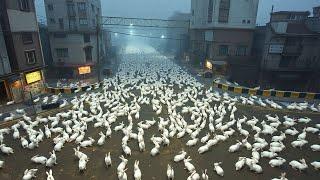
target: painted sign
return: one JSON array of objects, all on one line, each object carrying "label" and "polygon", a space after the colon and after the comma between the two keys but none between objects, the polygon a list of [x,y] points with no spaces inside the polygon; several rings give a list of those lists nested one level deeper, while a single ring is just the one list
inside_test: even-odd
[{"label": "painted sign", "polygon": [[87,74],[91,73],[91,67],[89,66],[82,66],[84,67],[79,67],[78,70],[80,75]]},{"label": "painted sign", "polygon": [[41,71],[33,71],[35,72],[27,73],[26,72],[25,76],[27,84],[29,84],[40,81],[41,79],[42,81]]},{"label": "painted sign", "polygon": [[281,54],[283,52],[284,46],[285,45],[277,44],[272,44],[274,45],[270,45],[269,49],[269,53],[276,54]]}]

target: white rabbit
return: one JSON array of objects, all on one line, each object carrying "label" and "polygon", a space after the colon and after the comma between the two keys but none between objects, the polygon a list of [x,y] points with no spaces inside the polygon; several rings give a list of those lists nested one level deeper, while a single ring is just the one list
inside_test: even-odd
[{"label": "white rabbit", "polygon": [[187,154],[183,149],[181,152],[180,150],[180,154],[176,155],[174,158],[174,162],[178,162],[184,160]]},{"label": "white rabbit", "polygon": [[[313,165],[311,166],[315,166],[313,167],[317,170],[320,170],[320,162],[316,161],[313,162],[309,164]],[[1,168],[1,164],[0,166]]]},{"label": "white rabbit", "polygon": [[107,154],[106,155],[104,161],[105,159],[105,163],[107,167],[112,165],[112,162],[110,152]]},{"label": "white rabbit", "polygon": [[207,170],[206,168],[203,172],[201,178],[202,176],[202,180],[209,180],[209,178],[207,174]]},{"label": "white rabbit", "polygon": [[286,173],[281,173],[281,176],[278,178],[273,178],[270,180],[288,180],[286,177]]},{"label": "white rabbit", "polygon": [[223,163],[221,162],[217,163],[214,163],[214,169],[219,176],[224,176],[224,171],[221,167],[220,165]]},{"label": "white rabbit", "polygon": [[174,178],[174,171],[172,167],[168,164],[167,169],[167,176],[169,180],[173,180]]},{"label": "white rabbit", "polygon": [[46,164],[47,158],[43,156],[35,155],[37,156],[33,156],[31,159],[32,162],[42,164]]},{"label": "white rabbit", "polygon": [[51,167],[57,164],[56,160],[57,160],[55,152],[56,151],[52,151],[52,154],[50,151],[50,157],[51,158],[47,159],[46,163],[46,167]]},{"label": "white rabbit", "polygon": [[36,175],[35,175],[38,170],[39,169],[29,169],[31,170],[26,169],[24,172],[23,178],[21,179],[25,180],[29,180],[36,177]]},{"label": "white rabbit", "polygon": [[122,169],[122,172],[125,168],[128,162],[128,160],[123,157],[125,156],[121,155],[119,158],[123,161],[118,165],[117,170],[119,173]]},{"label": "white rabbit", "polygon": [[200,180],[200,175],[195,171],[193,171],[187,179],[188,180]]},{"label": "white rabbit", "polygon": [[243,168],[245,164],[246,160],[246,158],[244,157],[239,157],[239,158],[235,165],[236,169],[236,171],[237,171]]},{"label": "white rabbit", "polygon": [[4,166],[4,161],[1,161],[0,159],[0,168],[3,168]]},{"label": "white rabbit", "polygon": [[269,161],[270,166],[273,167],[279,167],[283,165],[286,161],[286,160],[280,157],[275,158],[277,159],[273,159]]},{"label": "white rabbit", "polygon": [[7,147],[5,144],[1,144],[0,146],[0,150],[4,153],[7,154],[13,154],[14,152],[14,151],[11,147]]},{"label": "white rabbit", "polygon": [[98,141],[97,144],[101,146],[105,143],[105,137],[106,139],[105,133],[104,135],[101,131],[99,134],[101,136]]},{"label": "white rabbit", "polygon": [[53,173],[52,175],[52,170],[50,168],[49,172],[46,172],[47,176],[47,180],[54,180]]},{"label": "white rabbit", "polygon": [[117,175],[118,173],[118,179],[121,180],[127,180],[127,174],[126,173],[127,169],[122,170],[118,171]]},{"label": "white rabbit", "polygon": [[185,168],[190,172],[188,173],[193,173],[191,172],[195,171],[195,169],[194,165],[189,162],[193,159],[190,159],[190,155],[187,159],[184,159],[184,164]]},{"label": "white rabbit", "polygon": [[79,171],[83,171],[87,169],[86,168],[87,163],[89,160],[84,158],[80,158],[78,168],[79,166]]},{"label": "white rabbit", "polygon": [[140,169],[139,166],[139,161],[135,161],[134,168],[134,176],[135,180],[141,180],[141,178],[142,174]]}]

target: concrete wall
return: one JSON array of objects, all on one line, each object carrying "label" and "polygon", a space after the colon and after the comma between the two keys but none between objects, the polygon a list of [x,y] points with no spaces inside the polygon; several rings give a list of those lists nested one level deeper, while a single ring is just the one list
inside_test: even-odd
[{"label": "concrete wall", "polygon": [[[222,23],[218,22],[220,0],[213,0],[213,8],[212,23],[208,23],[208,10],[209,0],[192,0],[191,7],[191,11],[194,11],[194,14],[191,19],[191,28],[235,28],[254,29],[256,25],[256,20],[258,8],[259,0],[230,0],[230,6],[228,23]],[[241,23],[245,19],[246,23]],[[251,23],[247,23],[248,19]]]},{"label": "concrete wall", "polygon": [[7,12],[10,24],[10,28],[12,32],[37,32],[38,30],[37,20],[36,17],[35,12],[25,12],[17,10],[8,9]]},{"label": "concrete wall", "polygon": [[[77,64],[81,65],[82,64],[86,64],[86,62],[85,53],[83,48],[87,46],[93,46],[92,53],[93,62],[97,62],[97,45],[96,36],[92,34],[90,36],[91,43],[84,43],[84,41],[83,34],[67,34],[67,38],[55,38],[53,34],[51,34],[50,37],[50,44],[52,52],[53,60],[54,64],[55,63],[59,62],[59,59],[63,59],[66,64]],[[58,58],[56,52],[57,47],[58,48],[68,48],[69,57],[67,58]]]},{"label": "concrete wall", "polygon": [[1,24],[0,26],[0,75],[4,75],[10,73],[11,71],[10,63],[9,62],[9,58],[8,56],[6,47],[4,39]]},{"label": "concrete wall", "polygon": [[[33,32],[32,35],[33,39],[33,43],[31,44],[23,44],[21,33],[13,33],[12,38],[13,36],[14,46],[15,50],[17,59],[18,61],[19,69],[23,71],[25,70],[29,70],[35,67],[43,66],[43,62],[42,53],[40,45],[40,41],[39,36],[37,32]],[[28,64],[26,59],[25,52],[25,51],[29,51],[27,50],[35,50],[36,54],[36,63],[34,64]]]},{"label": "concrete wall", "polygon": [[229,29],[225,30],[214,30],[214,47],[213,51],[214,57],[218,58],[219,56],[219,46],[222,45],[228,45],[229,47],[229,56],[236,56],[236,52],[237,46],[244,45],[242,46],[247,46],[247,49],[246,56],[248,56],[251,54],[251,50],[253,39],[253,35],[254,31],[248,30],[236,30]]},{"label": "concrete wall", "polygon": [[[76,25],[78,29],[78,30],[83,31],[94,30],[96,27],[96,15],[101,16],[101,5],[100,0],[73,0],[75,12]],[[62,31],[74,31],[69,29],[69,18],[67,6],[67,1],[65,0],[45,0],[45,6],[49,31],[51,32]],[[79,13],[77,3],[79,2],[86,2],[86,14],[84,15]],[[84,26],[79,24],[79,17],[84,18],[86,17],[88,21],[88,25]],[[59,18],[63,18],[64,29],[60,29],[59,24]],[[48,4],[53,5],[53,10],[49,10],[48,8]],[[50,19],[54,19],[55,23],[50,22]],[[93,12],[91,5],[93,5],[95,10]],[[95,19],[95,23],[94,24],[93,19]],[[99,13],[98,11],[99,8]]]}]

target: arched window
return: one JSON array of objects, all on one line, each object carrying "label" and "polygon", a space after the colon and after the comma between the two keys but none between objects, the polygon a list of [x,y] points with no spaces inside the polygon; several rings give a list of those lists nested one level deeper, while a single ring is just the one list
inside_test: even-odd
[{"label": "arched window", "polygon": [[223,23],[228,23],[229,14],[230,6],[230,0],[220,0],[219,11],[219,15],[218,22]]}]

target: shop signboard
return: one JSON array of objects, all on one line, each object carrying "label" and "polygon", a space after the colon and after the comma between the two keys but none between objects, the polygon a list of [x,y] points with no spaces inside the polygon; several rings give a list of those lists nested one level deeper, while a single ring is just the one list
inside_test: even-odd
[{"label": "shop signboard", "polygon": [[269,53],[272,54],[281,54],[283,52],[284,46],[285,45],[277,44],[271,44],[269,48]]},{"label": "shop signboard", "polygon": [[82,66],[84,67],[79,67],[78,70],[80,75],[87,74],[91,73],[91,67],[89,66]]},{"label": "shop signboard", "polygon": [[41,80],[42,80],[41,71],[33,71],[35,72],[26,73],[25,76],[27,84],[29,84],[37,82]]}]

